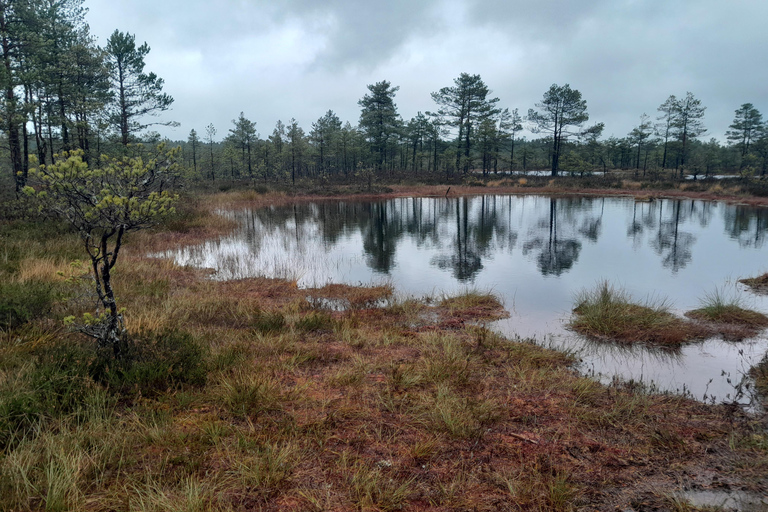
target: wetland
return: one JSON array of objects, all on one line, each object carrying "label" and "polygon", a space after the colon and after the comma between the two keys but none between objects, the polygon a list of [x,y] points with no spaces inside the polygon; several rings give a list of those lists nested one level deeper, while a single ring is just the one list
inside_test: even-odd
[{"label": "wetland", "polygon": [[230,235],[165,253],[178,264],[214,269],[214,279],[229,280],[259,276],[288,279],[305,288],[337,283],[356,285],[390,284],[398,293],[416,297],[449,295],[469,290],[489,291],[499,297],[511,315],[488,324],[493,330],[510,338],[534,338],[539,344],[573,353],[581,362],[581,369],[607,382],[616,377],[666,391],[689,394],[698,400],[740,400],[739,385],[768,349],[768,339],[763,332],[734,343],[716,335],[670,349],[650,343],[628,346],[582,336],[567,328],[577,294],[603,281],[619,286],[635,299],[664,302],[677,317],[697,308],[706,295],[716,293],[736,297],[757,311],[768,312],[767,298],[753,293],[737,280],[766,271],[765,242],[768,231],[768,209],[692,199],[658,199],[640,202],[630,197],[480,195],[457,197],[394,198],[374,201],[331,200],[256,208],[221,209],[218,213],[238,226]]}]

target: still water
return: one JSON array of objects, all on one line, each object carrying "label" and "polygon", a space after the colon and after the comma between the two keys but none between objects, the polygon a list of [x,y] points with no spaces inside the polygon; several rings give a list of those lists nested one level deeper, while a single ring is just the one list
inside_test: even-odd
[{"label": "still water", "polygon": [[469,288],[492,292],[501,297],[512,316],[491,326],[509,337],[535,338],[539,344],[576,351],[583,371],[608,381],[615,375],[644,382],[663,390],[686,392],[699,399],[732,400],[735,385],[768,350],[768,334],[736,343],[713,339],[689,345],[671,353],[646,347],[626,348],[588,340],[565,329],[576,293],[606,279],[630,293],[635,299],[667,299],[678,314],[697,307],[701,298],[715,291],[744,298],[746,306],[768,313],[768,298],[754,295],[736,282],[740,278],[758,275],[768,270],[765,243],[768,232],[768,210],[693,200],[658,200],[646,204],[629,198],[603,198],[488,195],[456,198],[400,198],[377,202],[330,202],[220,212],[238,221],[239,227],[231,236],[169,253],[179,264],[214,268],[218,279],[233,279],[261,275],[297,280],[300,286],[319,286],[331,282],[358,284],[389,282],[400,292],[416,296],[458,292]]}]

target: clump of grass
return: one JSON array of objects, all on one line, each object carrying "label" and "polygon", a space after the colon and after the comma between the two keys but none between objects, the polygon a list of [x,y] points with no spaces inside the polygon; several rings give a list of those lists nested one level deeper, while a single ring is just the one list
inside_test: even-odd
[{"label": "clump of grass", "polygon": [[350,488],[352,502],[362,510],[375,510],[388,511],[401,510],[414,492],[414,483],[413,479],[402,481],[395,478],[386,471],[379,467],[372,467],[360,461],[350,465],[342,460],[341,464],[348,476],[348,484]]},{"label": "clump of grass", "polygon": [[750,287],[754,291],[760,293],[768,293],[768,272],[756,277],[742,279],[738,281]]},{"label": "clump of grass", "polygon": [[727,296],[718,289],[706,295],[700,302],[700,308],[686,313],[689,318],[712,325],[712,330],[719,332],[725,339],[737,341],[745,338],[754,336],[768,325],[768,316],[756,311],[744,308],[743,300],[736,296]]},{"label": "clump of grass", "polygon": [[268,443],[247,456],[240,454],[233,456],[231,462],[232,470],[229,472],[237,486],[251,493],[266,496],[273,494],[288,480],[301,458],[301,454],[297,447],[290,443],[286,443],[281,445]]},{"label": "clump of grass", "polygon": [[311,312],[295,322],[294,325],[296,329],[304,332],[321,331],[331,331],[336,327],[337,323],[332,316],[324,312]]},{"label": "clump of grass", "polygon": [[330,284],[318,289],[310,290],[310,297],[316,300],[337,301],[341,301],[345,308],[360,309],[379,307],[386,305],[392,298],[394,289],[391,285],[369,286],[352,286],[340,284]]},{"label": "clump of grass", "polygon": [[582,334],[598,339],[628,343],[645,342],[668,346],[673,346],[705,336],[702,328],[678,318],[669,312],[669,306],[663,301],[639,303],[632,302],[628,294],[604,281],[598,284],[595,289],[582,291],[576,298],[575,317],[569,324],[572,329]]},{"label": "clump of grass", "polygon": [[457,439],[479,439],[483,436],[484,427],[493,422],[499,414],[498,405],[491,400],[485,400],[473,397],[469,398],[460,396],[445,385],[439,385],[434,397],[425,403],[427,413],[426,417],[427,423],[432,429],[438,432],[444,432]]},{"label": "clump of grass", "polygon": [[111,391],[126,395],[139,395],[147,397],[153,397],[166,392],[179,389],[185,385],[199,386],[205,384],[208,370],[208,352],[189,333],[169,330],[156,333],[144,333],[128,335],[125,351],[118,361],[98,353],[93,363],[89,365],[89,372],[96,381],[105,384]]},{"label": "clump of grass", "polygon": [[509,469],[491,474],[490,479],[509,494],[517,506],[525,510],[542,510],[564,512],[575,510],[581,493],[579,485],[573,482],[571,477],[564,472],[555,470],[548,462],[536,458],[532,461],[522,463],[523,468]]},{"label": "clump of grass", "polygon": [[755,387],[758,393],[763,399],[763,400],[768,402],[768,354],[766,354],[761,361],[749,370],[749,375],[754,379]]},{"label": "clump of grass", "polygon": [[252,327],[258,332],[264,334],[279,333],[286,329],[286,322],[285,317],[280,311],[275,311],[273,312],[261,312],[252,322]]},{"label": "clump of grass", "polygon": [[251,372],[242,370],[235,373],[223,379],[216,393],[229,411],[236,416],[243,416],[256,415],[268,411],[279,410],[284,398],[280,381],[274,376],[261,372]]},{"label": "clump of grass", "polygon": [[453,315],[474,318],[501,318],[507,315],[503,305],[498,298],[489,293],[484,293],[474,290],[468,290],[456,296],[444,298],[439,304],[440,307],[445,308]]}]

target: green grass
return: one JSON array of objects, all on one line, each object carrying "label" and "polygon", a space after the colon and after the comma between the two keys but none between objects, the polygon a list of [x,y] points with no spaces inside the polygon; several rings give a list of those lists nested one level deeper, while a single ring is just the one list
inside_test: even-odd
[{"label": "green grass", "polygon": [[702,300],[699,308],[685,314],[691,318],[717,323],[734,324],[756,328],[760,328],[768,326],[768,316],[756,311],[744,308],[744,302],[739,296],[728,296],[719,290],[713,292],[708,294]]},{"label": "green grass", "polygon": [[0,281],[0,328],[14,328],[35,319],[43,318],[50,313],[58,294],[58,287],[52,283],[35,281],[27,282]]},{"label": "green grass", "polygon": [[503,317],[506,313],[503,305],[497,297],[490,293],[485,293],[475,290],[469,289],[460,294],[453,296],[444,298],[439,302],[439,306],[448,309],[452,314],[459,315],[467,315],[480,318],[494,318]]},{"label": "green grass", "polygon": [[701,337],[702,333],[700,329],[690,323],[680,319],[671,314],[665,301],[647,301],[643,303],[633,302],[626,292],[611,285],[607,282],[600,282],[595,289],[583,291],[576,296],[574,311],[575,316],[569,324],[572,329],[582,334],[599,339],[629,343],[644,342],[668,346],[674,346]]}]

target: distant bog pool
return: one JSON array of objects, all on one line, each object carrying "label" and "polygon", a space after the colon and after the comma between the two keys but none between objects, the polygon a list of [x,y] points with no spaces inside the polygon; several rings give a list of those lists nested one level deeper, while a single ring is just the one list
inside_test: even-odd
[{"label": "distant bog pool", "polygon": [[768,272],[765,242],[768,231],[768,209],[684,199],[637,202],[631,198],[556,197],[489,195],[453,198],[400,198],[374,202],[327,201],[289,206],[221,211],[222,215],[237,220],[239,227],[230,236],[165,254],[180,264],[214,268],[216,279],[235,279],[256,276],[283,277],[297,281],[300,286],[319,286],[332,282],[354,284],[391,283],[399,293],[418,296],[457,292],[470,288],[493,292],[503,300],[512,317],[495,323],[491,327],[510,337],[534,338],[540,344],[577,352],[584,371],[605,380],[615,377],[638,380],[662,390],[685,392],[701,400],[732,400],[736,394],[735,387],[768,350],[767,334],[737,343],[717,339],[691,344],[670,352],[642,346],[627,348],[608,343],[595,343],[566,329],[576,293],[605,279],[624,289],[636,299],[667,298],[677,314],[697,307],[701,298],[715,291],[744,298],[746,306],[768,313],[768,298],[750,293],[736,280]]}]

